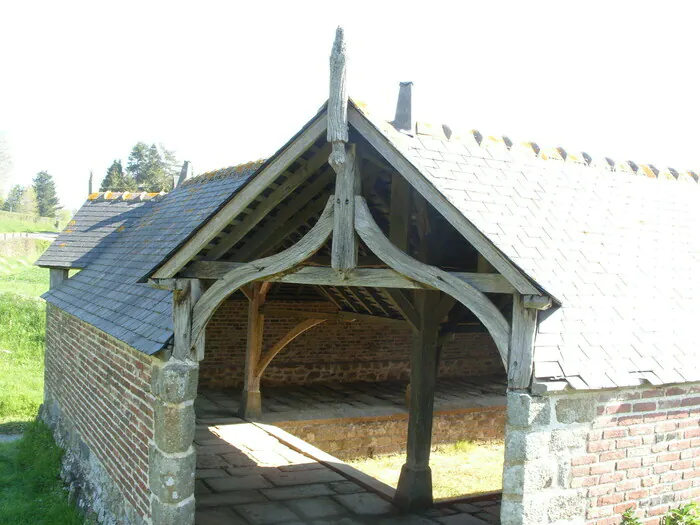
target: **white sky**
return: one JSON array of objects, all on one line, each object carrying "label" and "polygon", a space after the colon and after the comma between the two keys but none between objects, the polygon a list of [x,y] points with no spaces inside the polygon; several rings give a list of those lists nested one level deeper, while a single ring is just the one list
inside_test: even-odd
[{"label": "white sky", "polygon": [[314,2],[173,2],[42,2],[0,0],[0,128],[9,138],[14,158],[13,182],[27,184],[38,170],[48,170],[56,179],[62,204],[77,209],[86,196],[89,170],[95,170],[95,188],[113,159],[125,159],[136,141],[161,142],[181,159],[193,161],[195,173],[271,155],[311,117],[327,97],[328,60],[337,24],[344,25],[350,59],[349,92],[355,98],[368,103],[373,113],[392,119],[399,81],[414,81],[414,116],[421,120],[508,136],[515,141],[533,140],[544,147],[556,146],[662,166],[700,170],[698,72],[700,68],[696,7],[690,2],[490,2],[388,1]]}]

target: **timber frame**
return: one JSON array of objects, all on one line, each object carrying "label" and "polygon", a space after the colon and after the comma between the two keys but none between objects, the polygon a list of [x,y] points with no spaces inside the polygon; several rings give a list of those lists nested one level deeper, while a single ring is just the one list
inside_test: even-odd
[{"label": "timber frame", "polygon": [[[507,374],[509,389],[525,389],[531,387],[537,311],[550,307],[553,300],[515,266],[419,172],[345,96],[344,46],[340,30],[331,59],[331,98],[315,118],[288,144],[260,168],[259,172],[150,277],[153,285],[173,289],[174,358],[200,361],[204,356],[204,331],[215,310],[231,295],[240,290],[249,300],[248,335],[241,416],[252,420],[262,417],[260,383],[267,365],[295,338],[328,320],[395,323],[411,327],[413,337],[408,448],[408,458],[397,489],[396,501],[405,509],[421,508],[433,503],[429,460],[433,397],[440,346],[459,321],[455,304],[461,304],[492,336]],[[269,308],[265,304],[272,287],[291,285],[309,286],[339,308],[334,314]],[[435,255],[444,239],[430,232],[451,230],[479,256],[473,272],[442,268]],[[303,319],[264,353],[262,337],[264,316],[277,315]],[[390,180],[390,192],[374,191],[377,179]],[[386,209],[383,230],[372,209]],[[416,223],[413,238],[410,225],[413,215]],[[326,143],[321,137],[326,130]]]}]

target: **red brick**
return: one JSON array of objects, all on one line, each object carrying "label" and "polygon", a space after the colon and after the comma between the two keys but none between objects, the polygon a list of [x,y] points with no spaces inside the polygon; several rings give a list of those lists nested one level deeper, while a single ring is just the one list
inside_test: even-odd
[{"label": "red brick", "polygon": [[641,403],[635,403],[633,406],[633,411],[636,412],[645,412],[652,411],[656,410],[657,406],[657,402],[645,402]]}]

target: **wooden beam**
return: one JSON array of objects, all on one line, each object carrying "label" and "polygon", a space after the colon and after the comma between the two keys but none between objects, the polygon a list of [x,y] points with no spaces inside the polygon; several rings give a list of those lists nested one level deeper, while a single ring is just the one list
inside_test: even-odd
[{"label": "wooden beam", "polygon": [[310,147],[314,144],[326,129],[327,123],[326,113],[322,113],[316,116],[295,139],[286,145],[284,149],[275,154],[269,163],[254,177],[219,211],[192,237],[172,256],[153,273],[154,278],[171,278],[189,262],[225,227],[240,213],[245,209],[299,157]]},{"label": "wooden beam", "polygon": [[391,244],[372,217],[366,202],[362,197],[356,197],[356,226],[359,236],[373,253],[379,257],[389,266],[410,279],[441,291],[455,298],[474,313],[488,330],[498,349],[505,366],[507,366],[510,329],[508,322],[490,300],[474,287],[447,272],[414,259]]},{"label": "wooden beam", "polygon": [[50,280],[49,289],[52,289],[61,284],[64,280],[68,279],[68,274],[69,270],[64,268],[50,268],[49,273]]},{"label": "wooden beam", "polygon": [[357,267],[358,251],[358,244],[354,226],[354,215],[355,197],[358,193],[360,177],[359,173],[359,167],[356,156],[356,146],[352,143],[348,148],[345,161],[337,171],[334,200],[334,223],[332,247],[332,268],[336,270],[342,275]]},{"label": "wooden beam", "polygon": [[411,511],[425,509],[432,505],[432,478],[429,463],[432,433],[433,411],[436,376],[438,326],[432,313],[440,300],[439,291],[417,291],[416,296],[416,306],[421,320],[418,331],[414,331],[411,358],[410,409],[408,427],[406,464],[402,467],[394,502],[402,509]]},{"label": "wooden beam", "polygon": [[339,309],[341,309],[341,306],[335,298],[322,286],[315,286],[316,290],[324,296]]},{"label": "wooden beam", "polygon": [[255,373],[259,381],[268,365],[288,344],[308,330],[326,321],[325,319],[306,319],[295,326],[271,347],[260,360]]},{"label": "wooden beam", "polygon": [[265,310],[266,315],[277,317],[311,319],[319,319],[331,321],[346,322],[355,322],[359,321],[374,324],[390,325],[394,327],[405,328],[407,323],[404,320],[346,311],[326,312],[307,311],[295,309],[288,309],[277,307],[266,307]]},{"label": "wooden beam", "polygon": [[547,296],[539,295],[525,295],[523,299],[523,303],[525,308],[537,310],[545,310],[549,309],[552,305],[552,301],[551,297]]},{"label": "wooden beam", "polygon": [[261,280],[291,270],[314,254],[327,240],[331,234],[333,221],[333,200],[329,199],[325,209],[314,227],[298,242],[288,249],[274,255],[245,264],[232,270],[223,278],[219,280],[205,292],[195,306],[193,320],[193,337],[197,337],[204,329],[210,318],[223,300],[241,287],[254,281]]},{"label": "wooden beam", "polygon": [[503,275],[509,280],[520,293],[527,294],[542,295],[541,291],[531,282],[529,278],[510,262],[505,255],[492,244],[490,240],[473,225],[440,191],[436,189],[414,165],[408,161],[380,131],[363,115],[352,106],[348,111],[349,122],[381,155],[385,159],[447,220],[479,252]]},{"label": "wooden beam", "polygon": [[[390,268],[358,268],[346,275],[344,279],[340,278],[335,271],[330,268],[314,266],[302,266],[292,272],[270,277],[270,281],[287,283],[332,286],[419,289],[425,289],[426,285],[415,281]],[[466,283],[484,293],[513,293],[514,289],[503,276],[496,274],[482,274],[462,272],[445,272],[457,279]],[[217,261],[196,261],[177,275],[182,277],[208,279],[221,279],[231,271],[248,263]]]},{"label": "wooden beam", "polygon": [[247,343],[246,347],[244,375],[244,384],[239,412],[240,418],[251,420],[259,420],[262,415],[262,409],[260,387],[260,377],[257,372],[262,351],[264,324],[264,315],[262,308],[265,302],[267,290],[263,289],[266,283],[252,283],[253,296],[248,308]]},{"label": "wooden beam", "polygon": [[238,260],[246,260],[257,255],[264,254],[278,243],[311,219],[314,215],[322,211],[326,203],[326,199],[319,195],[325,187],[332,183],[332,170],[329,168],[320,174],[316,180],[304,188],[294,200],[300,207],[289,206],[279,211],[277,215],[258,230],[235,255]]},{"label": "wooden beam", "polygon": [[192,357],[191,352],[195,345],[195,341],[191,337],[193,307],[201,295],[202,291],[200,282],[197,280],[180,279],[174,283],[172,307],[173,317],[173,331],[174,335],[173,350],[173,357],[180,360],[184,360]]},{"label": "wooden beam", "polygon": [[211,259],[217,259],[221,257],[244,237],[281,202],[290,195],[314,173],[327,162],[327,158],[330,151],[330,145],[328,143],[310,158],[308,162],[293,173],[289,174],[286,181],[277,188],[252,211],[245,216],[241,222],[237,224],[229,234],[221,239],[219,243],[208,252],[207,257]]},{"label": "wooden beam", "polygon": [[410,198],[411,188],[406,179],[396,172],[392,176],[390,204],[389,229],[389,238],[394,245],[401,250],[408,253],[408,247],[410,220]]},{"label": "wooden beam", "polygon": [[537,322],[537,310],[525,307],[523,297],[519,294],[513,294],[513,300],[512,329],[507,371],[508,375],[508,389],[524,389],[529,387],[532,379],[534,364],[534,345]]},{"label": "wooden beam", "polygon": [[420,317],[417,311],[411,302],[401,290],[397,290],[385,289],[384,292],[396,308],[411,326],[415,330],[419,330]]}]

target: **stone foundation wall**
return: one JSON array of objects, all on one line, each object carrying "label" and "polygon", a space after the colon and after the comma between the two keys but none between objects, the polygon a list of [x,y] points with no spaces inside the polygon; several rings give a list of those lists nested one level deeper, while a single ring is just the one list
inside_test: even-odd
[{"label": "stone foundation wall", "polygon": [[[357,322],[327,322],[313,328],[290,343],[270,364],[263,375],[262,384],[272,386],[338,381],[343,382],[362,381],[409,380],[410,370],[411,331],[409,327],[398,327]],[[247,301],[229,300],[219,308],[207,326],[205,359],[200,365],[200,384],[205,388],[241,387],[243,376],[247,326]],[[441,377],[457,377],[504,374],[503,366],[494,343],[487,333],[456,334],[454,340],[444,344],[439,373]],[[270,347],[301,320],[297,318],[275,318],[266,316],[264,331],[264,349]],[[304,302],[294,303],[269,301],[268,306],[281,308],[331,312],[334,308],[326,302]]]},{"label": "stone foundation wall", "polygon": [[41,415],[54,431],[57,442],[66,450],[62,473],[82,508],[96,513],[101,523],[141,523],[150,517],[151,508],[148,472],[149,458],[149,441],[153,440],[154,420],[154,398],[151,392],[151,373],[158,360],[145,355],[55,307],[47,303],[47,316],[45,368],[45,397]]},{"label": "stone foundation wall", "polygon": [[649,388],[544,395],[539,397],[513,392],[508,394],[502,525],[566,524],[618,525],[625,510],[632,507],[644,524],[658,524],[669,509],[690,501],[700,499],[700,384]]},{"label": "stone foundation wall", "polygon": [[[341,459],[405,452],[407,435],[408,413],[381,417],[302,421],[275,422],[275,425],[326,452]],[[489,407],[442,412],[434,414],[432,444],[453,443],[462,440],[503,440],[505,427],[505,407]]]}]

